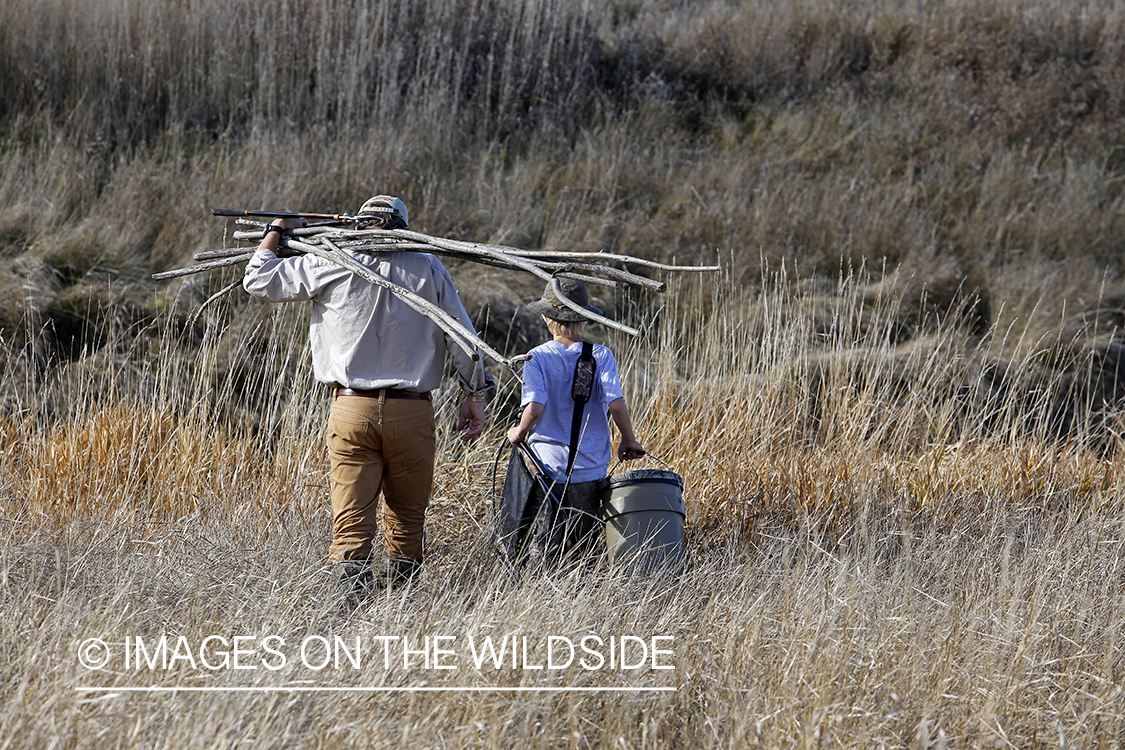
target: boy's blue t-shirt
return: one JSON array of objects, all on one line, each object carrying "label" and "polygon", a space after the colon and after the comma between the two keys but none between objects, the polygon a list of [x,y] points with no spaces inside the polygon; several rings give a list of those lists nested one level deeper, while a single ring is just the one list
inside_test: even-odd
[{"label": "boy's blue t-shirt", "polygon": [[[571,394],[575,364],[582,351],[581,342],[567,347],[553,340],[531,349],[532,358],[524,366],[521,408],[532,402],[543,404],[544,412],[526,439],[556,481],[564,480],[569,448],[574,401]],[[593,354],[596,364],[596,377],[593,392],[584,412],[578,449],[570,481],[575,483],[599,480],[606,475],[612,451],[607,413],[608,405],[615,400],[623,397],[614,355],[606,346],[593,345]]]}]

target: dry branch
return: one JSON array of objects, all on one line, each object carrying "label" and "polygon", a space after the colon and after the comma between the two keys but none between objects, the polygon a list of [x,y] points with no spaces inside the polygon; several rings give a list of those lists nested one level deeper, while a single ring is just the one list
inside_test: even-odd
[{"label": "dry branch", "polygon": [[331,261],[356,274],[373,284],[386,288],[413,308],[433,321],[452,338],[475,360],[480,359],[473,347],[474,345],[499,362],[511,368],[512,362],[490,347],[478,336],[464,327],[461,323],[439,307],[431,303],[412,291],[399,286],[376,274],[325,238],[320,239],[327,249],[294,240],[289,240],[290,246],[308,253]]},{"label": "dry branch", "polygon": [[575,252],[561,253],[550,251],[531,251],[512,248],[508,250],[509,254],[530,259],[540,258],[544,259],[565,258],[592,259],[614,261],[632,264],[670,272],[718,272],[722,270],[720,266],[693,266],[671,265],[632,256],[600,252]]},{"label": "dry branch", "polygon": [[[676,272],[713,272],[721,270],[719,266],[688,266],[670,265],[631,256],[600,252],[561,253],[552,251],[529,251],[501,245],[475,243],[432,236],[410,230],[350,229],[337,226],[310,226],[286,230],[281,237],[278,255],[311,254],[334,263],[389,291],[435,323],[474,359],[478,358],[477,349],[511,369],[516,360],[506,358],[488,345],[476,334],[447,313],[409,290],[392,283],[352,257],[349,253],[380,254],[400,252],[423,252],[442,255],[494,267],[531,273],[549,284],[564,304],[587,319],[634,336],[641,334],[639,330],[594,313],[566,298],[559,283],[559,278],[571,278],[611,288],[627,283],[658,292],[665,291],[666,283],[605,264],[610,262]],[[213,270],[248,261],[253,255],[253,249],[239,246],[195,253],[196,265],[154,274],[153,279],[169,279]],[[262,223],[239,218],[236,222],[255,229],[233,232],[234,240],[256,242],[263,237],[264,227]],[[217,298],[237,287],[237,281],[206,301],[199,312]],[[264,212],[252,212],[261,216],[271,215]]]},{"label": "dry branch", "polygon": [[480,255],[506,261],[547,281],[552,282],[556,293],[562,301],[582,316],[634,336],[640,336],[638,330],[591,312],[566,298],[553,275],[548,273],[533,263],[511,256],[495,246],[480,245],[434,237],[408,230],[393,230],[397,236],[413,238],[443,248]]},{"label": "dry branch", "polygon": [[213,270],[234,265],[248,261],[252,256],[254,252],[248,252],[244,249],[242,253],[238,255],[189,267],[151,274],[153,280],[164,280]]},{"label": "dry branch", "polygon": [[[398,242],[382,244],[371,244],[368,240],[357,243],[353,240],[335,243],[343,249],[362,253],[377,254],[395,252],[424,252],[478,263],[507,270],[520,270],[518,266],[493,258],[435,247],[424,243],[408,242]],[[612,289],[620,288],[619,282],[585,274],[572,273],[569,269],[589,267],[589,264],[571,263],[560,261],[532,260],[535,264],[559,277],[576,279],[585,283]],[[192,259],[199,261],[246,256],[248,250],[243,247],[223,248],[195,253]],[[260,232],[235,232],[234,239],[260,239]],[[186,269],[177,269],[186,272],[201,272],[209,269],[200,266],[196,266]],[[289,247],[283,238],[281,248]],[[626,283],[635,283],[629,278],[625,278]],[[320,232],[304,235],[317,236]],[[283,252],[278,254],[285,257]]]},{"label": "dry branch", "polygon": [[214,294],[201,304],[199,308],[191,318],[188,328],[193,328],[205,309],[213,302],[219,299],[226,294],[241,286],[242,280],[238,279],[228,285],[218,292]]},{"label": "dry branch", "polygon": [[[546,266],[560,266],[578,268],[602,275],[612,280],[641,286],[657,292],[665,292],[666,284],[618,269],[598,264],[576,262],[564,255],[557,254],[539,257],[526,257],[514,248],[504,246],[474,243],[434,237],[409,230],[365,230],[356,234],[414,239],[418,242],[453,253],[462,253],[470,256],[499,259],[523,270],[531,270],[532,265],[546,270]],[[546,276],[536,273],[546,280]],[[354,245],[358,250],[358,242]]]}]

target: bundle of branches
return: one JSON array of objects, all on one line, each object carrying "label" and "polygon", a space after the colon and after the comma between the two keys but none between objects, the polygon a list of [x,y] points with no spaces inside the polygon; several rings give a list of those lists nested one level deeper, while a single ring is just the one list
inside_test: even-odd
[{"label": "bundle of branches", "polygon": [[[423,252],[457,258],[500,268],[530,273],[548,282],[562,302],[586,318],[635,336],[641,333],[636,329],[592,312],[568,299],[559,284],[558,278],[574,278],[589,284],[612,288],[633,285],[663,293],[667,284],[605,263],[640,266],[662,271],[719,272],[720,266],[688,266],[670,265],[631,256],[599,252],[562,253],[524,250],[506,246],[474,243],[435,237],[406,229],[355,229],[335,225],[341,222],[354,222],[353,216],[251,212],[217,209],[213,213],[223,216],[259,216],[327,219],[332,225],[317,225],[284,230],[277,253],[283,257],[308,254],[333,262],[376,285],[384,287],[414,309],[432,320],[475,360],[477,349],[511,369],[515,362],[497,352],[458,320],[413,292],[391,282],[352,257],[350,253],[381,254],[399,252]],[[196,253],[196,265],[154,274],[153,279],[167,279],[206,272],[246,262],[253,256],[254,248],[236,247]],[[265,224],[240,218],[239,223],[253,225],[253,229],[233,232],[233,240],[257,243],[263,236]],[[210,303],[239,286],[242,281],[236,281],[203,303],[196,316]]]}]

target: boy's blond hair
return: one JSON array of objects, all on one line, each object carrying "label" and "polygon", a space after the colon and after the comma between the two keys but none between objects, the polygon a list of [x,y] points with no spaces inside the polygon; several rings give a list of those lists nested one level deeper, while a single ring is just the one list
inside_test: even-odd
[{"label": "boy's blond hair", "polygon": [[553,336],[560,335],[572,340],[576,340],[580,337],[585,321],[560,321],[544,316],[548,329]]}]

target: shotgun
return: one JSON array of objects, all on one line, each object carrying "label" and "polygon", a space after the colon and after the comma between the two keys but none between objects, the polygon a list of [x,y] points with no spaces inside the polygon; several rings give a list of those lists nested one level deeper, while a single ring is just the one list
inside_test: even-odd
[{"label": "shotgun", "polygon": [[245,218],[270,218],[315,220],[327,223],[356,223],[360,221],[359,217],[343,214],[332,214],[276,211],[262,211],[218,208],[211,211],[214,216],[219,216]]}]

